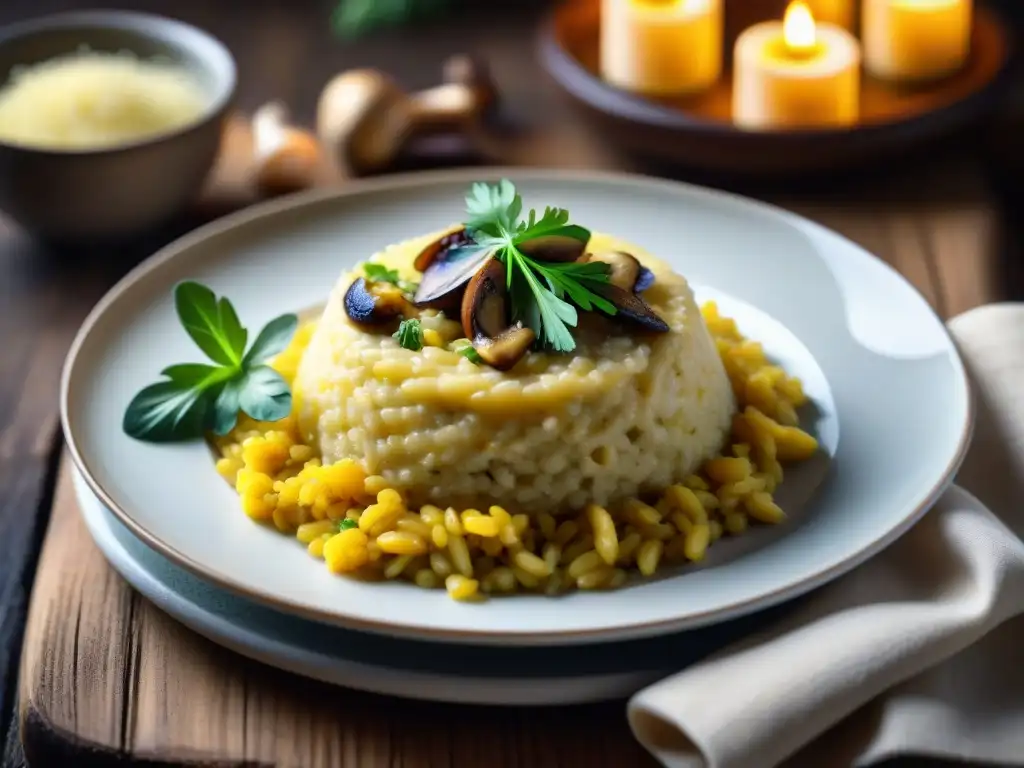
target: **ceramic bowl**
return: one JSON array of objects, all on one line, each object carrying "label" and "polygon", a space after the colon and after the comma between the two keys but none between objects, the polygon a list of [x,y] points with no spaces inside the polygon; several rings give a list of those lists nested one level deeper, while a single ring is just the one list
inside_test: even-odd
[{"label": "ceramic bowl", "polygon": [[226,46],[205,32],[178,21],[152,15],[119,11],[86,11],[46,16],[0,29],[0,81],[6,81],[13,68],[30,65],[84,48],[102,52],[130,51],[142,58],[159,56],[182,65],[198,79],[208,98],[207,107],[198,119],[182,129],[129,144],[95,150],[57,150],[0,143],[0,209],[24,229],[44,240],[75,243],[117,239],[139,234],[172,218],[194,199],[212,167],[218,151],[224,118],[235,93],[237,68]]}]

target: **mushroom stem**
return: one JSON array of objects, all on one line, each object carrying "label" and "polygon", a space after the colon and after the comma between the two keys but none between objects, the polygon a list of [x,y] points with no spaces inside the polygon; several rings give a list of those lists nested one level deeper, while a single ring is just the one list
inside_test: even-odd
[{"label": "mushroom stem", "polygon": [[271,195],[288,193],[312,187],[323,177],[325,169],[325,158],[320,144],[311,133],[289,125],[289,112],[283,103],[275,101],[261,106],[253,115],[251,123],[255,169],[255,182],[262,193]]},{"label": "mushroom stem", "polygon": [[412,128],[417,134],[464,130],[484,117],[497,102],[496,90],[485,64],[465,54],[451,57],[444,65],[444,84],[413,94],[409,97],[409,109]]}]

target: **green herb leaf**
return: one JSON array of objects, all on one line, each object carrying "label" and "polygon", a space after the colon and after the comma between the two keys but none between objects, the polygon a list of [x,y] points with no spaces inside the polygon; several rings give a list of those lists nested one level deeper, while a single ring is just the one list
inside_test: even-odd
[{"label": "green herb leaf", "polygon": [[244,367],[257,365],[265,362],[285,349],[296,331],[298,324],[298,317],[293,314],[285,314],[270,321],[261,331],[244,357],[243,362]]},{"label": "green herb leaf", "polygon": [[475,232],[494,237],[502,237],[514,230],[522,210],[522,200],[511,181],[503,179],[496,186],[478,182],[472,185],[470,193],[466,199],[467,211],[469,215],[466,226],[471,236],[478,242]]},{"label": "green herb leaf", "polygon": [[399,271],[390,269],[383,265],[369,262],[366,262],[363,267],[364,273],[369,281],[397,284],[399,280]]},{"label": "green herb leaf", "polygon": [[179,386],[205,389],[230,377],[231,369],[222,367],[196,363],[187,363],[167,367],[161,373]]},{"label": "green herb leaf", "polygon": [[457,354],[461,355],[472,362],[477,365],[481,365],[483,361],[479,353],[472,344],[469,344],[464,347],[457,350]]},{"label": "green herb leaf", "polygon": [[218,301],[212,290],[196,282],[183,282],[175,287],[175,306],[182,325],[196,344],[211,360],[226,366],[237,366],[241,364],[246,342],[246,335],[230,302],[224,297]]},{"label": "green herb leaf", "polygon": [[245,379],[242,377],[226,382],[220,390],[214,402],[212,410],[212,417],[210,427],[214,433],[220,436],[225,436],[237,425],[240,402],[240,396]]},{"label": "green herb leaf", "polygon": [[423,347],[423,334],[421,324],[417,318],[402,319],[397,331],[393,335],[401,347],[413,351],[420,351]]},{"label": "green herb leaf", "polygon": [[541,215],[531,208],[524,221],[520,220],[523,210],[522,200],[511,181],[504,179],[496,185],[474,184],[466,198],[467,216],[466,227],[476,248],[490,251],[506,265],[506,278],[511,300],[513,318],[534,330],[540,344],[560,352],[571,352],[576,346],[570,329],[579,321],[576,306],[585,311],[597,310],[613,315],[617,312],[614,305],[598,293],[601,285],[609,283],[610,273],[607,265],[596,263],[556,263],[536,260],[524,254],[520,246],[532,240],[549,237],[572,238],[585,245],[591,239],[591,232],[583,227],[569,223],[569,212],[563,208],[547,207]]},{"label": "green herb leaf", "polygon": [[288,385],[278,372],[267,366],[257,366],[247,371],[241,385],[238,401],[239,409],[257,421],[274,422],[286,417],[291,413],[292,397]]},{"label": "green herb leaf", "polygon": [[344,518],[337,522],[337,528],[339,532],[351,529],[358,527],[358,522],[350,518]]},{"label": "green herb leaf", "polygon": [[136,439],[158,442],[195,439],[208,429],[219,435],[228,434],[237,424],[240,410],[259,421],[276,421],[290,414],[292,400],[288,385],[280,375],[264,363],[287,346],[297,327],[297,316],[289,314],[275,318],[263,328],[247,354],[245,350],[248,335],[227,298],[218,299],[210,289],[198,283],[184,282],[175,287],[175,302],[179,317],[188,334],[217,365],[185,363],[168,366],[161,373],[167,379],[149,386],[136,395],[125,411],[123,430]]},{"label": "green herb leaf", "polygon": [[443,13],[451,5],[451,0],[340,0],[333,14],[332,20],[335,31],[344,37],[353,38],[378,28],[397,25],[426,17],[430,15]]},{"label": "green herb leaf", "polygon": [[169,380],[159,382],[145,388],[134,397],[126,410],[122,426],[125,433],[134,438],[151,442],[164,442],[201,437],[204,429],[204,419],[208,403],[206,390],[189,387]]},{"label": "green herb leaf", "polygon": [[366,278],[372,282],[384,282],[396,285],[401,290],[407,294],[415,294],[418,287],[417,283],[401,279],[398,270],[389,269],[383,265],[367,262],[363,267]]}]

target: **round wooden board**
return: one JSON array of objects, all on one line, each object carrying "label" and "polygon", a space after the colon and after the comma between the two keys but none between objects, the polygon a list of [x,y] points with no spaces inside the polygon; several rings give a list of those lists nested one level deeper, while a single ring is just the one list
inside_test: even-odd
[{"label": "round wooden board", "polygon": [[[656,99],[631,94],[605,83],[599,76],[600,0],[569,0],[557,7],[542,27],[539,42],[540,62],[558,86],[583,112],[607,140],[648,159],[668,161],[715,173],[748,177],[786,176],[831,171],[876,160],[951,134],[984,115],[995,103],[1009,79],[1011,48],[1009,32],[997,15],[985,8],[976,9],[971,58],[965,70],[940,84],[916,88],[902,88],[867,77],[862,80],[862,123],[853,130],[746,131],[734,126],[731,119],[732,77],[728,70],[718,84],[706,94],[688,98]],[[731,57],[732,42],[738,22],[727,18],[727,57]]]}]

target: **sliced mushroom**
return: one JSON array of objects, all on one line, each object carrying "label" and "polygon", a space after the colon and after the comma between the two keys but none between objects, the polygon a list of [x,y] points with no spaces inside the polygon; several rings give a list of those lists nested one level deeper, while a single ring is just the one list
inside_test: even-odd
[{"label": "sliced mushroom", "polygon": [[485,251],[458,251],[461,247],[472,242],[463,230],[445,236],[423,250],[415,260],[414,266],[424,272],[413,300],[418,307],[428,307],[451,311],[459,309],[463,289],[480,267],[491,255]]},{"label": "sliced mushroom", "polygon": [[425,272],[440,254],[452,248],[468,244],[471,239],[463,227],[447,234],[426,246],[414,260],[414,268],[421,272]]},{"label": "sliced mushroom", "polygon": [[613,304],[618,312],[610,319],[635,326],[646,331],[658,333],[666,333],[670,331],[670,327],[639,295],[611,283],[592,286],[592,290]]},{"label": "sliced mushroom", "polygon": [[629,292],[640,293],[648,289],[654,282],[654,274],[640,263],[634,255],[621,251],[610,251],[596,254],[588,254],[583,257],[583,261],[594,261],[609,264],[610,270],[609,283]]},{"label": "sliced mushroom", "polygon": [[345,293],[343,304],[347,315],[355,323],[368,326],[381,326],[389,323],[402,315],[409,306],[398,287],[387,284],[371,283],[362,277],[358,277]]},{"label": "sliced mushroom", "polygon": [[504,371],[511,369],[529,350],[535,340],[534,332],[520,323],[510,324],[504,264],[495,259],[491,259],[474,276],[467,287],[463,298],[461,318],[464,331],[483,361],[494,368]]},{"label": "sliced mushroom", "polygon": [[557,262],[570,262],[578,260],[585,252],[587,242],[565,235],[551,235],[528,240],[518,245],[518,249],[524,254],[540,261]]},{"label": "sliced mushroom", "polygon": [[535,334],[531,329],[517,322],[496,337],[487,339],[480,337],[474,341],[474,347],[483,362],[498,370],[507,371],[514,367],[527,353],[535,341]]}]

